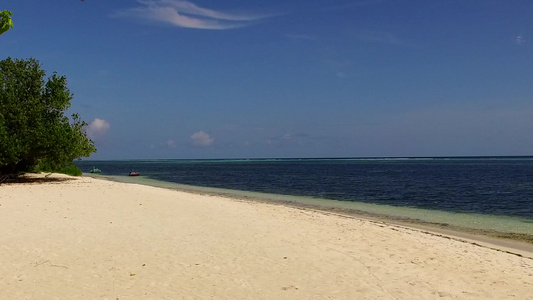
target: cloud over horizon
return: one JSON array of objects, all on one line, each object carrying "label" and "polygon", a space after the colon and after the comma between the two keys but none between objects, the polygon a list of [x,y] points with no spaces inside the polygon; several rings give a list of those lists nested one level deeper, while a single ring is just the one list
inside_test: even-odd
[{"label": "cloud over horizon", "polygon": [[173,149],[178,147],[178,145],[176,141],[172,139],[169,139],[163,143],[164,147]]},{"label": "cloud over horizon", "polygon": [[85,127],[85,131],[88,137],[93,140],[97,139],[102,136],[110,129],[110,124],[105,120],[96,118]]},{"label": "cloud over horizon", "polygon": [[144,19],[166,23],[181,27],[199,29],[222,30],[243,27],[250,25],[255,21],[274,16],[271,14],[259,14],[247,12],[235,13],[229,13],[201,7],[189,1],[177,0],[136,0],[143,6],[121,10],[114,15],[120,17],[130,17]]},{"label": "cloud over horizon", "polygon": [[212,145],[212,144],[214,141],[214,139],[207,133],[203,131],[199,131],[191,135],[191,138],[193,145],[198,146],[206,147]]}]

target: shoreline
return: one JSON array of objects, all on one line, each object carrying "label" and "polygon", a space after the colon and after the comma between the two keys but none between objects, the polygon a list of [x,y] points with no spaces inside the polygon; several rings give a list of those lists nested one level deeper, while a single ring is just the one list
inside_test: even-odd
[{"label": "shoreline", "polygon": [[85,176],[76,177],[54,174],[48,176],[31,174],[26,183],[0,185],[0,257],[4,257],[0,269],[0,288],[4,297],[12,299],[36,298],[127,299],[225,298],[234,299],[436,299],[444,297],[467,299],[527,299],[533,290],[533,257],[524,255],[517,250],[510,251],[435,232],[382,221],[305,208],[202,193],[193,193],[133,183],[124,183]]},{"label": "shoreline", "polygon": [[[357,209],[343,208],[317,204],[301,203],[289,200],[295,196],[242,191],[179,184],[151,179],[138,181],[125,176],[113,176],[88,174],[84,173],[83,176],[123,183],[137,184],[202,195],[220,196],[236,200],[263,203],[310,210],[351,218],[368,220],[374,222],[391,224],[437,235],[442,235],[467,242],[476,243],[510,252],[517,251],[517,255],[522,255],[533,257],[533,234],[505,232],[494,230],[472,228],[445,223],[434,222],[413,218],[366,211]],[[276,200],[268,196],[278,196]]]}]

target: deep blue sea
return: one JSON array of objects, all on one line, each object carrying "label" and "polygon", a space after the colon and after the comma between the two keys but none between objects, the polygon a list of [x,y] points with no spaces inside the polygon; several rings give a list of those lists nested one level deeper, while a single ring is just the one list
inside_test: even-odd
[{"label": "deep blue sea", "polygon": [[84,173],[88,173],[93,166],[102,170],[102,175],[125,176],[134,168],[142,176],[161,181],[197,186],[305,197],[327,200],[337,200],[345,202],[359,202],[383,205],[459,213],[514,217],[533,221],[533,157],[473,157],[455,158],[434,158],[318,159],[200,160],[139,160],[117,161],[77,161],[76,165],[81,168]]}]

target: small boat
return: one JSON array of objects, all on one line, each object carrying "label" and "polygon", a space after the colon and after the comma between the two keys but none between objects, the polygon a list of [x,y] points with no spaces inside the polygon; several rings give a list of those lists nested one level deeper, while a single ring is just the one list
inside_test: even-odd
[{"label": "small boat", "polygon": [[101,170],[95,167],[93,167],[90,171],[90,173],[101,173]]},{"label": "small boat", "polygon": [[129,176],[139,176],[141,175],[137,172],[133,170],[129,172]]}]

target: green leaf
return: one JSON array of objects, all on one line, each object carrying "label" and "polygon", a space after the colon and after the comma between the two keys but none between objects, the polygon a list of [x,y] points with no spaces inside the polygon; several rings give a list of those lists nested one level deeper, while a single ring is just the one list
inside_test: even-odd
[{"label": "green leaf", "polygon": [[0,12],[0,35],[4,33],[11,28],[13,28],[13,24],[11,16],[13,15],[11,11],[3,10],[5,11]]}]

